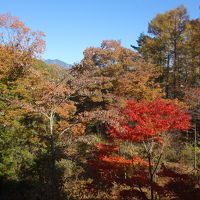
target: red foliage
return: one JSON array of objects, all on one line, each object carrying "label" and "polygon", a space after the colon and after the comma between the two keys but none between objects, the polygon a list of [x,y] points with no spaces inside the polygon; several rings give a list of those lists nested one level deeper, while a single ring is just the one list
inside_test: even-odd
[{"label": "red foliage", "polygon": [[167,132],[177,130],[182,130],[184,131],[188,129],[190,125],[190,120],[191,118],[186,111],[180,109],[179,106],[172,102],[168,102],[165,100],[158,99],[154,101],[148,101],[144,100],[139,102],[132,101],[128,101],[127,106],[120,112],[125,118],[120,124],[120,129],[114,126],[110,126],[109,130],[109,134],[115,138],[119,138],[124,140],[128,140],[133,142],[140,141],[150,138],[154,138],[156,142],[157,141],[161,142],[161,138],[160,136],[162,132]]},{"label": "red foliage", "polygon": [[[188,129],[190,125],[190,115],[173,102],[165,100],[158,99],[153,101],[142,101],[138,102],[132,101],[128,101],[126,107],[119,112],[122,117],[113,119],[115,123],[110,126],[108,132],[114,139],[127,140],[133,142],[137,142],[145,140],[152,139],[156,142],[162,143],[162,133],[178,130],[182,130],[183,131]],[[113,187],[113,183],[129,186],[132,189],[121,191],[120,195],[121,199],[126,199],[137,196],[140,199],[145,199],[145,193],[137,188],[147,188],[152,187],[158,194],[162,196],[166,195],[166,189],[150,179],[148,169],[149,163],[137,156],[128,159],[119,155],[118,147],[112,143],[108,145],[102,144],[97,144],[95,152],[96,158],[95,160],[89,162],[89,165],[93,167],[94,180],[90,187],[100,187],[108,191]]]}]

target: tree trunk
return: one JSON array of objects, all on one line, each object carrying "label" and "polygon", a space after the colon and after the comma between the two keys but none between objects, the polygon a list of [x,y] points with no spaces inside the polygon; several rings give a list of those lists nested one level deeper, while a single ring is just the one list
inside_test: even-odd
[{"label": "tree trunk", "polygon": [[50,156],[50,182],[51,186],[52,200],[59,200],[59,194],[58,181],[56,175],[56,162],[55,147],[55,143],[54,128],[54,110],[53,110],[50,115],[49,119],[50,127],[50,152],[49,150]]},{"label": "tree trunk", "polygon": [[151,157],[152,157],[150,153],[148,153],[148,157],[149,167],[149,175],[151,183],[150,188],[150,190],[151,200],[154,200],[154,192],[153,185],[152,185],[154,181],[154,177],[153,170],[151,162]]},{"label": "tree trunk", "polygon": [[194,139],[194,169],[197,169],[197,157],[196,153],[197,139],[197,126],[195,122],[195,126]]}]

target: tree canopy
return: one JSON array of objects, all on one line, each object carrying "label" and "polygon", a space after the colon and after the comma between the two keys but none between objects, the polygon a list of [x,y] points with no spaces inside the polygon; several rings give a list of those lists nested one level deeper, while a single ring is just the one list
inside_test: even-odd
[{"label": "tree canopy", "polygon": [[0,15],[0,186],[0,198],[14,200],[64,200],[68,199],[95,200],[133,199],[150,200],[169,199],[198,200],[200,195],[199,179],[200,155],[199,130],[200,126],[199,115],[199,82],[200,42],[199,19],[190,19],[184,6],[179,7],[158,15],[149,22],[148,33],[139,35],[137,47],[132,46],[135,50],[121,46],[120,40],[103,40],[99,47],[89,47],[84,50],[82,60],[74,65],[69,70],[57,65],[49,65],[39,59],[45,48],[44,33],[39,31],[33,31],[29,28],[18,18],[8,13]]}]

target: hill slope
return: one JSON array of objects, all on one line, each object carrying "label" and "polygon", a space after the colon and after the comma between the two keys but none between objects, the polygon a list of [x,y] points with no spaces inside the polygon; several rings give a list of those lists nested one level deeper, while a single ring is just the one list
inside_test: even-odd
[{"label": "hill slope", "polygon": [[55,64],[61,66],[65,68],[69,68],[67,69],[71,68],[72,65],[70,64],[68,64],[58,59],[47,59],[43,61],[48,64]]}]

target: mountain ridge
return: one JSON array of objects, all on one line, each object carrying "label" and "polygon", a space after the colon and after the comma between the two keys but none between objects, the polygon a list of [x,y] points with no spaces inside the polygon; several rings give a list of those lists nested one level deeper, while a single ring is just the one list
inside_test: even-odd
[{"label": "mountain ridge", "polygon": [[44,59],[44,62],[47,64],[55,64],[68,69],[72,67],[72,65],[58,59]]}]

